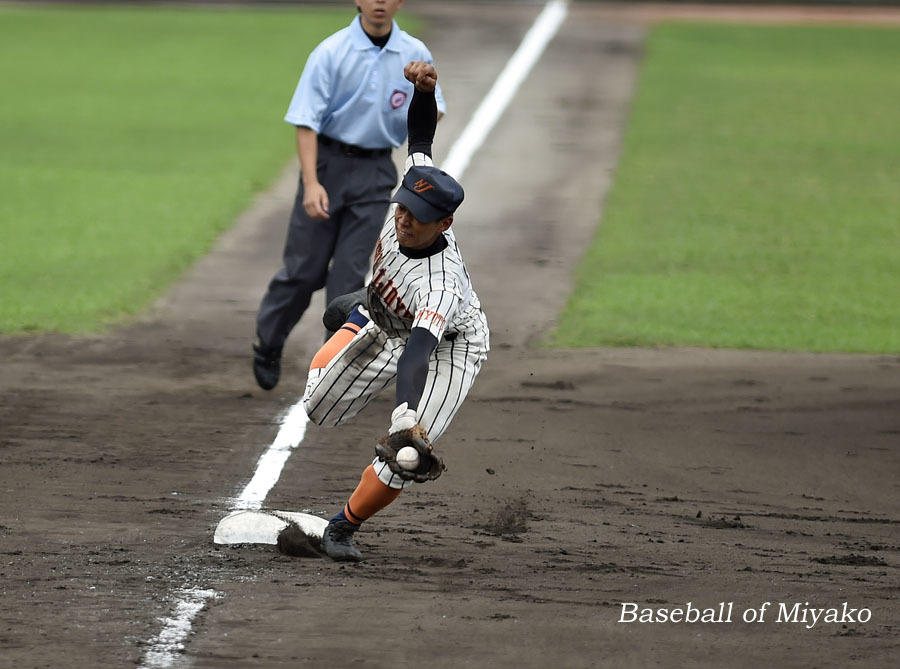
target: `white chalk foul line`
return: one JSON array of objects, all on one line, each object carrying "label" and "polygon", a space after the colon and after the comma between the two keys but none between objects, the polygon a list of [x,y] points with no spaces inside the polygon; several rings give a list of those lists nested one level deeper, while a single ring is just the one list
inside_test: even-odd
[{"label": "white chalk foul line", "polygon": [[[442,168],[460,180],[472,157],[481,145],[556,32],[567,14],[568,0],[551,0],[542,11],[488,94],[460,136],[454,143]],[[275,440],[259,459],[254,474],[244,489],[233,501],[232,510],[260,508],[268,493],[278,481],[282,470],[292,451],[299,446],[304,437],[308,420],[301,401],[289,409],[282,422]],[[140,669],[165,669],[173,666],[183,649],[185,640],[190,633],[193,619],[204,607],[208,600],[221,596],[216,591],[185,587],[176,603],[174,616],[164,620],[164,626],[159,635],[149,643],[150,648],[145,655]]]},{"label": "white chalk foul line", "polygon": [[172,666],[175,658],[179,656],[184,647],[184,641],[190,633],[193,619],[204,607],[208,600],[220,596],[217,592],[213,590],[194,588],[186,588],[181,591],[172,617],[162,619],[164,626],[158,635],[149,642],[149,649],[145,654],[139,669],[165,669]]},{"label": "white chalk foul line", "polygon": [[286,414],[274,441],[264,454],[259,459],[253,476],[240,495],[235,500],[231,510],[246,509],[259,509],[271,488],[278,482],[282,470],[292,450],[302,442],[309,420],[301,402],[297,402]]},{"label": "white chalk foul line", "polygon": [[554,36],[565,18],[568,10],[568,2],[564,0],[553,0],[546,5],[497,79],[494,85],[474,114],[469,123],[452,147],[441,168],[460,181],[471,159],[486,138],[543,52],[545,48]]},{"label": "white chalk foul line", "polygon": [[[301,402],[288,411],[272,444],[259,459],[253,476],[242,492],[232,501],[231,510],[246,509],[259,509],[268,493],[278,480],[292,449],[296,448],[303,439],[308,421]],[[149,648],[144,657],[139,669],[167,669],[172,667],[184,648],[184,643],[191,631],[193,619],[202,611],[208,601],[222,595],[213,589],[185,588],[180,591],[172,617],[163,619],[164,626],[158,635],[148,643]]]}]

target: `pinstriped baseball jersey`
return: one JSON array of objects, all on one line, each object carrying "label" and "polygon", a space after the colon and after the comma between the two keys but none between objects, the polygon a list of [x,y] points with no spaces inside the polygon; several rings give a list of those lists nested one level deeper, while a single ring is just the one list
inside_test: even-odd
[{"label": "pinstriped baseball jersey", "polygon": [[[486,322],[452,229],[443,233],[447,241],[447,247],[440,253],[422,258],[409,257],[400,250],[394,220],[395,209],[393,208],[375,249],[372,278],[368,290],[368,304],[370,315],[381,328],[392,337],[408,337],[413,327],[425,328],[439,340],[445,336],[457,336],[464,333],[475,337],[483,329],[483,336],[487,339]],[[431,164],[430,158],[424,154],[414,154],[408,160],[407,171],[411,164]]]},{"label": "pinstriped baseball jersey", "polygon": [[[368,289],[369,322],[359,330],[351,342],[322,369],[311,370],[303,403],[311,420],[319,425],[334,426],[352,418],[395,379],[398,362],[413,328],[426,328],[439,342],[429,361],[425,387],[417,408],[417,420],[424,427],[432,441],[436,441],[446,429],[465,399],[489,351],[489,328],[454,236],[450,230],[443,232],[448,244],[441,252],[421,258],[406,256],[398,243],[393,210],[382,231],[373,265],[373,276]],[[406,487],[410,482],[401,480],[376,458],[376,471],[383,483],[396,488]],[[425,154],[414,154],[407,159],[407,170],[413,165],[431,165],[431,158]]]}]

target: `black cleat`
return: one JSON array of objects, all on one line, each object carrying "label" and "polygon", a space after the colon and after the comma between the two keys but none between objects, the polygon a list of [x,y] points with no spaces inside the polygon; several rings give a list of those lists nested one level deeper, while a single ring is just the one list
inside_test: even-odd
[{"label": "black cleat", "polygon": [[348,561],[359,562],[364,558],[359,550],[353,545],[352,539],[353,533],[360,527],[343,520],[337,520],[329,523],[324,530],[321,545],[322,550],[332,559],[338,561]]},{"label": "black cleat", "polygon": [[340,329],[344,324],[355,307],[366,304],[367,300],[367,288],[363,287],[355,292],[343,295],[332,300],[327,306],[323,316],[323,324],[327,330],[333,333]]},{"label": "black cleat", "polygon": [[280,372],[282,349],[278,348],[266,348],[258,345],[254,345],[253,368],[255,378],[259,386],[265,390],[271,390],[277,385],[280,377]]}]

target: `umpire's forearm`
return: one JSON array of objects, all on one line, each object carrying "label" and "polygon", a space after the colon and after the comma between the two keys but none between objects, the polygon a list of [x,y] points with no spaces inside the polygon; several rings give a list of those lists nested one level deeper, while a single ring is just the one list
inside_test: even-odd
[{"label": "umpire's forearm", "polygon": [[317,173],[318,141],[318,134],[310,128],[302,126],[297,126],[297,147],[301,168],[301,174],[303,182],[306,187],[319,183]]}]

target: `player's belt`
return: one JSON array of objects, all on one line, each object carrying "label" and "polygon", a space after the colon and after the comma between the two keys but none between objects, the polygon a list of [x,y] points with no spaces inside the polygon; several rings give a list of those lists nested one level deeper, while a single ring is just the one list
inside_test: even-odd
[{"label": "player's belt", "polygon": [[349,156],[362,157],[378,157],[388,155],[392,152],[390,148],[378,149],[369,149],[349,144],[346,144],[327,136],[319,134],[318,139],[319,143],[336,148],[344,154]]}]

